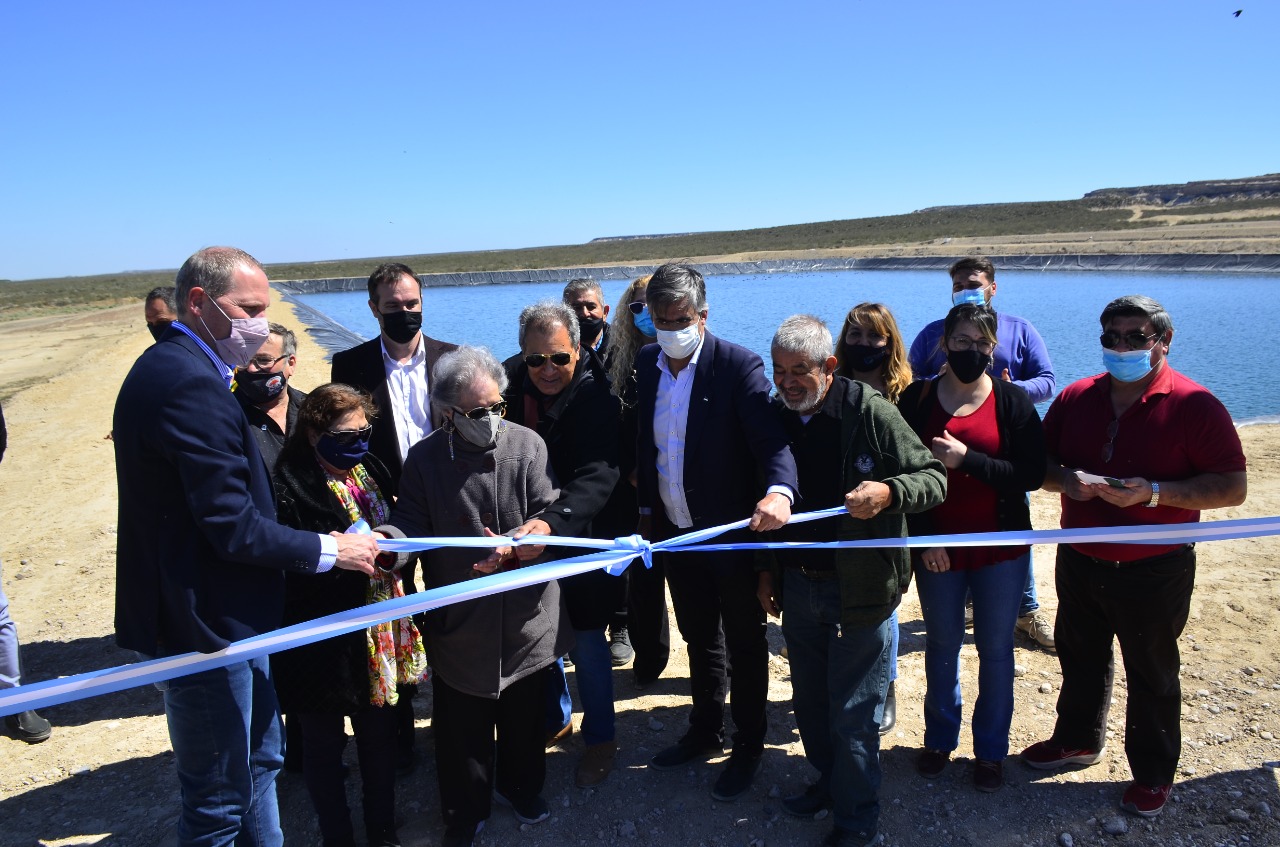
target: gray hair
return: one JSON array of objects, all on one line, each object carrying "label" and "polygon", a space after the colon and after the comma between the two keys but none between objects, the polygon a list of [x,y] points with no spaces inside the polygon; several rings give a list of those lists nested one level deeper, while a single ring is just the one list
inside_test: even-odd
[{"label": "gray hair", "polygon": [[531,331],[550,334],[559,326],[563,326],[568,333],[572,347],[576,349],[581,342],[581,332],[577,318],[573,310],[563,302],[548,300],[527,307],[520,313],[518,342],[523,351],[526,334]]},{"label": "gray hair", "polygon": [[1154,329],[1162,338],[1173,328],[1172,319],[1162,305],[1153,299],[1144,295],[1126,295],[1110,302],[1104,309],[1100,317],[1100,324],[1104,329],[1114,317],[1146,317],[1151,323]]},{"label": "gray hair", "polygon": [[178,314],[185,313],[191,289],[201,287],[209,298],[222,297],[230,290],[233,274],[243,266],[263,271],[261,264],[248,253],[233,247],[209,247],[199,251],[188,258],[179,270],[176,279],[175,298],[179,307]]},{"label": "gray hair", "polygon": [[144,297],[144,305],[150,304],[154,300],[159,300],[163,301],[170,312],[177,313],[175,298],[175,286],[163,286],[154,288]]},{"label": "gray hair", "polygon": [[431,374],[431,403],[437,416],[442,416],[445,409],[456,408],[462,393],[476,381],[478,376],[487,376],[495,382],[500,392],[505,393],[508,386],[507,376],[502,366],[487,348],[463,345],[441,356]]},{"label": "gray hair", "polygon": [[696,312],[703,312],[707,307],[705,281],[703,275],[691,266],[674,263],[666,263],[655,270],[646,289],[646,300],[652,312],[657,308],[668,308],[683,302],[691,304]]},{"label": "gray hair", "polygon": [[599,283],[594,279],[590,277],[572,279],[564,288],[562,296],[566,304],[571,297],[588,291],[593,292],[598,296],[599,301],[603,304],[603,291]]},{"label": "gray hair", "polygon": [[833,354],[833,340],[829,328],[821,319],[811,315],[802,314],[789,317],[782,322],[772,339],[771,348],[802,355],[806,361],[814,365],[822,364]]},{"label": "gray hair", "polygon": [[293,331],[283,325],[273,322],[269,322],[268,326],[269,334],[281,337],[282,354],[288,356],[292,356],[296,355],[297,347],[297,338]]}]

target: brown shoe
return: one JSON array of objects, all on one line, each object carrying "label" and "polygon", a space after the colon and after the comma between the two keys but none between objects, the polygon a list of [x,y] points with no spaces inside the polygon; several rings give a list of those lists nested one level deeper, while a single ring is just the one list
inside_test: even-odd
[{"label": "brown shoe", "polygon": [[982,792],[989,793],[997,791],[1003,787],[1003,761],[976,759],[973,774],[973,781],[976,789]]},{"label": "brown shoe", "polygon": [[926,779],[934,779],[940,776],[945,770],[950,758],[950,753],[928,749],[924,749],[919,756],[916,763],[917,772]]},{"label": "brown shoe", "polygon": [[550,749],[559,745],[568,740],[573,735],[573,725],[571,720],[558,731],[547,733],[546,748]]},{"label": "brown shoe", "polygon": [[617,748],[615,740],[587,746],[584,754],[577,768],[575,781],[578,788],[589,788],[599,785],[606,779],[613,769]]}]

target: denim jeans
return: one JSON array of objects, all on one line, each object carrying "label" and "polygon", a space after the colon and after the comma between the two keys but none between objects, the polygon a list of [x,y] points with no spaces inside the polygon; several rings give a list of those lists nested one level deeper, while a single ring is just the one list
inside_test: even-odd
[{"label": "denim jeans", "polygon": [[[0,582],[0,690],[15,687],[20,683],[19,649],[16,627],[9,613],[9,602],[3,590],[2,582]],[[2,563],[0,563],[0,578],[2,578]]]},{"label": "denim jeans", "polygon": [[593,630],[575,630],[576,644],[569,652],[574,665],[578,691],[582,706],[583,718],[580,726],[583,741],[587,746],[615,740],[615,717],[612,678],[613,668],[609,642],[605,633],[605,628]]},{"label": "denim jeans", "polygon": [[548,734],[555,734],[572,721],[572,702],[564,667],[563,658],[557,658],[556,662],[546,668],[542,673],[546,674],[545,690],[546,706],[546,727]]},{"label": "denim jeans", "polygon": [[[1034,566],[1033,551],[1027,553],[1028,569],[1019,610],[1019,617],[1027,615],[1039,610],[1040,606],[1037,593],[1034,572]],[[1029,493],[1025,498],[1029,505]]]},{"label": "denim jeans", "polygon": [[898,673],[898,664],[897,660],[900,643],[900,635],[898,611],[896,608],[889,619],[890,631],[890,655],[889,676],[888,678],[891,683],[897,680]]},{"label": "denim jeans", "polygon": [[792,678],[795,717],[808,761],[820,772],[819,784],[834,800],[834,824],[841,829],[871,833],[877,830],[880,807],[877,794],[882,779],[879,758],[879,728],[888,682],[890,658],[890,627],[888,619],[872,626],[842,627],[839,583],[837,579],[811,579],[795,568],[784,569],[782,630],[787,644]]},{"label": "denim jeans", "polygon": [[164,689],[165,710],[181,788],[182,810],[177,827],[179,845],[202,847],[233,844],[239,847],[280,847],[283,843],[274,781],[283,763],[283,729],[266,656],[169,680]]},{"label": "denim jeans", "polygon": [[1030,556],[1026,555],[975,570],[952,570],[937,574],[917,565],[915,570],[926,634],[925,748],[949,753],[958,747],[962,705],[959,657],[965,634],[964,613],[966,593],[972,596],[974,611],[974,640],[979,656],[978,693],[972,720],[974,753],[978,759],[1000,761],[1008,755],[1008,737],[1014,707],[1013,692],[1014,669],[1013,636]]}]

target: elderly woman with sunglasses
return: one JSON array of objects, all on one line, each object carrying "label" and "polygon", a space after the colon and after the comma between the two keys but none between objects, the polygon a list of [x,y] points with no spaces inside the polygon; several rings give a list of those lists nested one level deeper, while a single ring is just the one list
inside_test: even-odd
[{"label": "elderly woman with sunglasses", "polygon": [[[580,346],[579,327],[573,311],[563,303],[548,301],[524,308],[519,319],[520,354],[504,363],[510,382],[505,394],[509,419],[535,430],[543,439],[561,491],[556,501],[539,517],[519,528],[513,535],[536,534],[589,537],[601,534],[601,528],[593,523],[607,503],[619,479],[618,462],[619,403],[597,358],[586,354]],[[560,580],[563,600],[576,637],[571,652],[583,708],[582,733],[586,750],[575,775],[578,787],[596,786],[610,774],[616,753],[611,652],[604,630],[624,601],[625,582],[600,570]],[[572,706],[562,664],[549,670],[549,736],[571,731]],[[517,556],[533,555],[528,547],[516,547]]]},{"label": "elderly woman with sunglasses", "polygon": [[[925,514],[907,516],[911,536],[1031,529],[1026,493],[1042,485],[1046,467],[1045,440],[1040,418],[1024,389],[989,374],[997,341],[997,314],[986,305],[960,304],[945,317],[942,340],[948,367],[939,378],[912,383],[900,398],[899,411],[947,470],[947,500]],[[942,774],[959,740],[962,706],[958,660],[965,633],[965,598],[971,591],[974,610],[974,638],[979,658],[978,695],[972,721],[975,767],[972,780],[979,791],[991,792],[1001,788],[1013,709],[1013,632],[1029,564],[1028,546],[950,546],[923,549],[912,557],[926,631],[925,749],[917,761],[917,771],[929,780]]]},{"label": "elderly woman with sunglasses", "polygon": [[[569,649],[572,633],[561,621],[560,589],[553,581],[451,604],[426,613],[426,647],[433,670],[433,734],[446,845],[468,845],[491,812],[491,799],[512,807],[521,823],[539,823],[551,814],[541,795],[545,779],[545,670]],[[375,528],[392,537],[483,536],[506,535],[543,514],[557,498],[544,441],[528,428],[503,420],[508,405],[501,399],[508,377],[488,350],[464,346],[440,356],[432,375],[431,402],[444,423],[410,449],[401,478],[400,496],[388,525]],[[520,565],[509,547],[500,547],[488,556],[474,548],[439,548],[425,552],[424,579],[428,591]]]},{"label": "elderly woman with sunglasses", "polygon": [[[272,658],[272,666],[283,709],[302,726],[304,778],[319,819],[324,846],[355,845],[344,781],[342,753],[345,742],[344,717],[349,717],[355,731],[363,795],[363,816],[368,843],[374,847],[393,847],[399,843],[395,831],[396,685],[418,683],[427,672],[423,642],[411,619],[407,617],[283,652]],[[374,409],[371,398],[350,386],[331,382],[314,390],[299,407],[296,427],[283,448],[274,473],[279,521],[289,526],[317,532],[345,531],[361,520],[369,527],[388,521],[396,493],[395,482],[383,464],[367,451]],[[290,625],[404,595],[393,568],[404,562],[386,555],[378,560],[382,569],[372,577],[335,569],[318,575],[287,573],[284,622]]]}]

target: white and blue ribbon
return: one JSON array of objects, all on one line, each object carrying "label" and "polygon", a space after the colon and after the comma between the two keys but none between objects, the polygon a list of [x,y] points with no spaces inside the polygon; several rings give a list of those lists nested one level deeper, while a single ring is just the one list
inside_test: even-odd
[{"label": "white and blue ribbon", "polygon": [[[31,684],[0,691],[0,716],[62,704],[217,668],[344,634],[413,614],[600,569],[618,576],[636,558],[651,568],[653,552],[681,553],[756,550],[801,550],[867,548],[901,548],[1104,543],[1170,545],[1280,535],[1280,516],[1198,523],[1003,532],[821,542],[749,542],[730,544],[702,544],[728,531],[747,527],[747,520],[683,534],[657,543],[636,535],[610,540],[530,535],[519,539],[463,537],[389,539],[378,542],[381,549],[394,552],[410,552],[449,547],[487,548],[539,544],[590,549],[594,552],[538,565],[501,572],[331,615],[233,643],[216,653],[188,653]],[[791,516],[792,524],[844,514],[845,510],[840,507]]]}]

